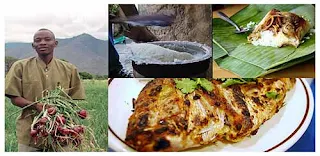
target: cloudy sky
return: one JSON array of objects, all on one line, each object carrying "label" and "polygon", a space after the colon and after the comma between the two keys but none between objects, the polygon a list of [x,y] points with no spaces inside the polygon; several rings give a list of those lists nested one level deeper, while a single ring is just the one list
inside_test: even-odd
[{"label": "cloudy sky", "polygon": [[83,33],[87,33],[99,39],[107,40],[107,0],[86,0],[72,1],[64,0],[66,1],[58,0],[51,1],[37,0],[29,0],[25,1],[11,0],[5,3],[4,11],[5,42],[32,42],[33,36],[36,31],[41,28],[47,28],[53,31],[57,38],[68,38],[79,35]]}]

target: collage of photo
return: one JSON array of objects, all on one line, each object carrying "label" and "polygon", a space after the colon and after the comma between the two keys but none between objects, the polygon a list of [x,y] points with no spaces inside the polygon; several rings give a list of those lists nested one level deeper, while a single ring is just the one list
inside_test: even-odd
[{"label": "collage of photo", "polygon": [[105,6],[97,4],[91,8],[85,5],[77,10],[70,11],[68,5],[62,6],[58,12],[47,8],[40,11],[36,8],[23,15],[16,15],[12,12],[5,15],[5,102],[5,152],[181,152],[315,152],[315,24],[316,4],[109,4]]}]

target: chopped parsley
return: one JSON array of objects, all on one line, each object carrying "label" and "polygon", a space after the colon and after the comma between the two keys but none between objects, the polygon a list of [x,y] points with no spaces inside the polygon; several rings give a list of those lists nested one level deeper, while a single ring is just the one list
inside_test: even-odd
[{"label": "chopped parsley", "polygon": [[257,79],[251,78],[222,78],[224,79],[220,79],[223,83],[222,82],[222,87],[225,87],[223,88],[227,87],[231,85],[238,84],[244,84],[246,83],[255,81]]},{"label": "chopped parsley", "polygon": [[174,79],[174,80],[176,84],[176,88],[180,89],[184,94],[187,94],[193,92],[197,86],[197,82],[192,80],[188,78],[182,78],[181,80],[177,79]]},{"label": "chopped parsley", "polygon": [[280,95],[276,92],[267,92],[266,95],[267,97],[273,99],[277,99],[279,96]]},{"label": "chopped parsley", "polygon": [[174,80],[176,84],[176,88],[180,89],[184,94],[187,94],[193,92],[197,87],[201,87],[207,91],[209,91],[209,92],[213,90],[213,84],[208,80],[204,78],[192,78],[194,79],[187,78],[183,78],[181,79],[174,79]]}]

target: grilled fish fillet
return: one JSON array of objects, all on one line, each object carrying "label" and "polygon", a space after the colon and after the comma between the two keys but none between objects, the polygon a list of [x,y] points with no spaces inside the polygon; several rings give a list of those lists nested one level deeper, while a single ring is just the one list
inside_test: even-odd
[{"label": "grilled fish fillet", "polygon": [[248,37],[248,42],[255,45],[270,46],[277,47],[281,47],[285,45],[290,45],[298,47],[301,42],[301,40],[304,36],[310,29],[311,27],[310,23],[303,18],[293,13],[287,12],[281,12],[275,9],[273,9],[266,14],[266,15],[253,31]]},{"label": "grilled fish fillet", "polygon": [[[286,94],[295,84],[295,79],[286,78],[272,79],[258,78],[255,82],[246,84],[236,85],[232,85],[228,87],[222,87],[222,82],[218,80],[211,80],[214,87],[213,92],[208,92],[203,89],[199,88],[189,94],[183,94],[180,90],[175,87],[175,83],[173,79],[155,79],[147,84],[143,89],[134,103],[135,110],[129,119],[125,142],[137,151],[179,151],[213,143],[219,140],[221,141],[236,142],[240,141],[248,136],[256,134],[260,126],[274,115],[283,105]],[[269,98],[265,95],[271,92],[277,93],[277,98]]]}]

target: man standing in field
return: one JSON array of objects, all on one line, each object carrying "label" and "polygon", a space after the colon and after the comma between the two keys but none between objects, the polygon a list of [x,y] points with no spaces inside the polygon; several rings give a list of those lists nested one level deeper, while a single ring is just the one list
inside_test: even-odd
[{"label": "man standing in field", "polygon": [[[52,90],[56,88],[58,84],[63,88],[68,89],[66,91],[71,98],[80,100],[85,98],[85,93],[76,67],[69,63],[58,59],[53,56],[54,49],[58,44],[52,31],[45,29],[40,29],[34,34],[32,46],[39,56],[20,60],[15,62],[10,69],[6,76],[5,87],[5,94],[15,106],[22,108],[32,103],[37,99],[42,98],[42,92],[46,90]],[[23,110],[16,123],[16,131],[18,142],[18,151],[24,152],[41,151],[46,148],[39,140],[37,145],[30,135],[30,127],[35,115],[33,111],[41,112],[44,106],[40,103],[36,104]]]}]

